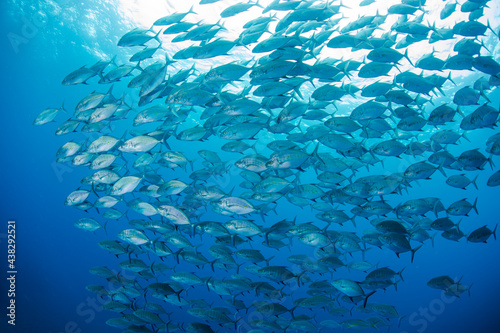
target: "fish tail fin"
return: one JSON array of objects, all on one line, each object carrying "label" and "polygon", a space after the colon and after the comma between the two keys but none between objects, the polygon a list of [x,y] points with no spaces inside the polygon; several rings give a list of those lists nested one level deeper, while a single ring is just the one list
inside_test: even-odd
[{"label": "fish tail fin", "polygon": [[168,150],[171,150],[171,148],[167,141],[168,138],[170,138],[170,134],[167,132],[165,132],[165,134],[162,140],[163,144],[167,147]]},{"label": "fish tail fin", "polygon": [[94,182],[92,182],[91,187],[91,191],[95,196],[99,198],[98,194],[96,193],[95,188]]},{"label": "fish tail fin", "polygon": [[414,256],[417,250],[418,251],[423,245],[423,244],[417,247],[418,248],[411,249],[411,262],[412,264],[414,260]]},{"label": "fish tail fin", "polygon": [[404,55],[404,56],[412,66],[414,66],[412,61],[411,60],[408,55],[408,48],[406,48]]},{"label": "fish tail fin", "polygon": [[[112,64],[117,67],[118,67],[117,62],[116,64],[116,59],[117,55],[115,54],[111,59],[108,64]],[[103,72],[101,70],[99,74]]]},{"label": "fish tail fin", "polygon": [[346,9],[351,9],[351,8],[345,5],[342,1],[343,0],[340,0],[339,5],[341,7],[348,8]]},{"label": "fish tail fin", "polygon": [[59,110],[64,112],[67,113],[68,113],[64,106],[64,100],[61,104],[60,108],[59,109]]},{"label": "fish tail fin", "polygon": [[311,155],[312,156],[319,161],[319,162],[324,164],[324,161],[320,158],[318,154],[319,146],[320,145],[319,142],[318,142]]},{"label": "fish tail fin", "polygon": [[267,259],[266,260],[265,258],[266,266],[269,266],[269,262],[275,257],[273,256],[272,256]]},{"label": "fish tail fin", "polygon": [[[169,56],[166,52],[165,54],[165,67],[169,66],[170,65],[175,63],[176,61],[172,59],[171,60]],[[194,69],[194,65],[195,67],[194,63],[190,70]]]},{"label": "fish tail fin", "polygon": [[362,260],[364,261],[366,256],[365,254],[367,254],[365,253],[371,249],[366,247],[366,242],[364,242],[364,247],[365,248],[361,249],[362,256]]},{"label": "fish tail fin", "polygon": [[151,265],[149,267],[150,270],[154,277],[155,273],[154,266],[155,266],[155,262],[153,261]]},{"label": "fish tail fin", "polygon": [[491,103],[491,101],[488,97],[484,91],[484,90],[481,85],[480,90],[480,95],[486,99],[488,103]]},{"label": "fish tail fin", "polygon": [[487,161],[489,164],[492,170],[495,166],[495,165],[492,159],[492,155],[490,155],[487,159]]},{"label": "fish tail fin", "polygon": [[139,72],[143,72],[144,71],[142,67],[140,65],[140,60],[133,69],[133,70],[135,69],[141,71]]},{"label": "fish tail fin", "polygon": [[237,267],[236,272],[237,270],[237,274],[239,274],[240,268],[244,263],[239,263],[241,264],[236,264]]},{"label": "fish tail fin", "polygon": [[293,90],[300,99],[304,99],[304,98],[300,90],[300,85],[299,85],[295,87],[294,86]]},{"label": "fish tail fin", "polygon": [[293,319],[295,319],[295,317],[294,312],[297,307],[298,306],[295,306],[289,310],[290,313]]},{"label": "fish tail fin", "polygon": [[496,37],[499,38],[499,36],[494,30],[491,26],[488,18],[487,23],[487,28],[491,30]]},{"label": "fish tail fin", "polygon": [[[242,317],[238,318],[238,319],[234,321],[234,326],[235,330],[239,331],[237,324],[238,322],[239,321],[243,318]],[[234,295],[233,297],[233,305],[234,303]]]},{"label": "fish tail fin", "polygon": [[258,140],[253,141],[255,142],[250,146],[250,150],[251,149],[256,153],[254,154],[258,154],[258,153],[255,147],[256,147]]},{"label": "fish tail fin", "polygon": [[266,231],[264,235],[265,239],[266,245],[269,245],[269,231],[267,233]]},{"label": "fish tail fin", "polygon": [[473,285],[473,283],[471,283],[471,284],[467,289],[468,294],[470,297],[470,290]]},{"label": "fish tail fin", "polygon": [[[371,156],[374,160],[377,159],[378,159],[378,158],[373,151],[373,149],[370,149],[369,152]],[[363,125],[363,129],[361,130],[365,131],[365,126],[367,125]],[[363,141],[366,141],[368,139],[364,138],[363,137]],[[363,144],[365,142],[362,142],[362,143]]]},{"label": "fish tail fin", "polygon": [[161,325],[155,330],[155,333],[160,331],[160,329],[164,331],[166,330],[167,333],[169,333],[169,329],[168,325],[173,321],[171,320],[168,321],[168,322]]},{"label": "fish tail fin", "polygon": [[[330,221],[328,221],[326,226],[322,229],[322,232],[326,232],[327,230],[330,226],[332,222]],[[322,247],[321,249],[323,249]]]},{"label": "fish tail fin", "polygon": [[456,225],[458,231],[461,232],[460,228],[459,227],[461,223],[463,220],[462,218]]},{"label": "fish tail fin", "polygon": [[433,210],[434,215],[435,213],[436,219],[438,216],[438,212],[439,214],[438,209],[440,203],[442,207],[442,204],[440,200],[439,199],[434,203]]},{"label": "fish tail fin", "polygon": [[114,100],[114,97],[112,95],[112,90],[114,86],[113,83],[108,90],[106,94],[106,96],[113,97]]},{"label": "fish tail fin", "polygon": [[179,250],[173,253],[176,259],[177,263],[178,265],[179,263],[179,256],[182,251],[182,249],[179,249]]},{"label": "fish tail fin", "polygon": [[209,282],[212,278],[210,275],[206,280],[205,283],[206,286],[208,291],[210,291]]},{"label": "fish tail fin", "polygon": [[477,176],[472,180],[472,183],[477,190],[478,190],[477,181],[479,175],[475,175]]},{"label": "fish tail fin", "polygon": [[[442,88],[440,87],[436,87],[438,90],[442,95],[442,96],[446,96],[446,95]],[[432,105],[434,105],[433,101],[432,103],[432,98],[431,100],[428,101],[431,102]],[[436,95],[437,97],[437,94]]]},{"label": "fish tail fin", "polygon": [[[353,315],[353,311],[355,308],[356,307],[352,307],[349,311],[350,316],[352,317]],[[352,298],[350,298],[351,300],[352,302]]]},{"label": "fish tail fin", "polygon": [[497,229],[498,225],[499,224],[497,224],[492,232],[493,235],[495,240],[497,239],[496,234]]},{"label": "fish tail fin", "polygon": [[396,213],[396,216],[399,220],[400,216],[399,218],[399,213],[401,208],[399,207],[401,207],[401,203],[399,204],[394,208],[394,212]]},{"label": "fish tail fin", "polygon": [[[428,14],[428,11],[424,9],[422,5],[422,1],[419,1],[418,8],[422,13],[427,14]],[[432,31],[436,31],[435,29],[435,25],[434,27],[434,30]]]},{"label": "fish tail fin", "polygon": [[477,214],[479,215],[478,211],[477,206],[478,197],[476,197],[476,198],[472,206],[472,207],[476,213]]},{"label": "fish tail fin", "polygon": [[175,295],[177,295],[178,301],[181,302],[180,294],[183,290],[184,292],[184,289],[180,289],[179,291],[175,292]]},{"label": "fish tail fin", "polygon": [[399,316],[398,327],[399,328],[401,324],[401,321],[408,315],[404,315],[400,317]]},{"label": "fish tail fin", "polygon": [[376,290],[375,290],[371,292],[367,295],[366,295],[363,305],[364,308],[366,308],[366,305],[369,297],[376,293]]},{"label": "fish tail fin", "polygon": [[160,38],[159,37],[160,33],[161,35],[162,29],[160,29],[156,34],[154,37],[154,39],[158,41],[161,46],[162,44],[162,42]]},{"label": "fish tail fin", "polygon": [[403,271],[407,268],[405,266],[401,271],[396,274],[399,275],[399,276],[403,282],[405,281],[402,275]]},{"label": "fish tail fin", "polygon": [[433,22],[433,23],[429,25],[428,23],[428,25],[431,31],[436,32],[437,32],[435,22]]},{"label": "fish tail fin", "polygon": [[103,230],[104,230],[106,235],[108,234],[107,231],[106,227],[108,222],[110,221],[108,220],[106,220],[102,226]]},{"label": "fish tail fin", "polygon": [[259,7],[263,9],[266,8],[258,2],[261,0],[257,0],[254,5],[255,6]]},{"label": "fish tail fin", "polygon": [[297,280],[297,283],[300,288],[301,285],[301,279],[302,277],[305,273],[305,271],[302,272],[296,276]]},{"label": "fish tail fin", "polygon": [[214,25],[214,26],[218,26],[219,28],[227,30],[224,26],[224,25],[225,24],[221,23],[221,19],[219,19]]},{"label": "fish tail fin", "polygon": [[[317,57],[320,53],[324,46],[325,45],[319,45],[321,46],[311,48],[311,50],[307,53],[309,54],[315,59],[317,59]],[[310,83],[314,85],[311,79]]]},{"label": "fish tail fin", "polygon": [[160,236],[161,237],[157,237],[151,241],[151,248],[152,248],[154,253],[156,253],[155,243],[159,241],[158,240],[162,237]]},{"label": "fish tail fin", "polygon": [[471,142],[469,138],[466,136],[466,132],[464,130],[464,134],[463,132],[461,136],[462,137],[468,141],[469,142]]},{"label": "fish tail fin", "polygon": [[483,40],[481,40],[480,43],[483,48],[486,49],[487,52],[491,53],[491,51],[485,46],[487,45],[485,45]]},{"label": "fish tail fin", "polygon": [[451,71],[450,71],[447,77],[447,81],[448,80],[454,84],[456,87],[457,85],[453,80],[451,75]]},{"label": "fish tail fin", "polygon": [[443,168],[443,166],[444,162],[440,164],[437,168],[443,175],[444,177],[448,177],[447,176]]},{"label": "fish tail fin", "polygon": [[192,5],[189,10],[186,14],[186,15],[191,13],[197,15],[197,14],[193,9],[194,5]]},{"label": "fish tail fin", "polygon": [[279,292],[281,297],[290,296],[289,294],[284,293],[284,291],[283,291],[286,286],[285,284],[283,287],[279,289]]}]

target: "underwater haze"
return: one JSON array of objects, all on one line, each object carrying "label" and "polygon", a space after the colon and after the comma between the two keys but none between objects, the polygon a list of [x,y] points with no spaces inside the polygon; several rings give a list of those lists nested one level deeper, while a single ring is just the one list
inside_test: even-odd
[{"label": "underwater haze", "polygon": [[500,102],[500,2],[492,0],[291,1],[143,0],[82,1],[64,0],[27,1],[9,0],[1,3],[3,81],[0,142],[3,156],[0,242],[2,267],[0,332],[84,333],[89,332],[408,332],[498,332],[500,247],[497,236],[500,171],[500,135],[497,126]]}]

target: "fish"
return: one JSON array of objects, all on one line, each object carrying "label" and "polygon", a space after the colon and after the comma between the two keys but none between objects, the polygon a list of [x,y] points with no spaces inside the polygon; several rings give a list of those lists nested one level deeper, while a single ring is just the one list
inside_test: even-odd
[{"label": "fish", "polygon": [[97,221],[91,218],[83,218],[75,222],[75,227],[88,231],[95,231],[101,228],[103,228]]},{"label": "fish", "polygon": [[122,47],[141,46],[153,39],[154,39],[161,43],[161,41],[158,37],[161,31],[155,34],[152,30],[149,30],[136,28],[128,32],[121,37],[118,42],[117,45]]},{"label": "fish", "polygon": [[180,22],[183,19],[189,14],[195,14],[194,10],[193,12],[193,7],[191,7],[187,12],[179,13],[173,13],[169,15],[160,18],[156,20],[153,24],[154,25],[165,26]]},{"label": "fish", "polygon": [[111,136],[107,136],[103,135],[91,142],[87,148],[87,152],[90,153],[97,153],[106,152],[112,149],[117,143],[118,145],[119,140]]},{"label": "fish", "polygon": [[119,196],[133,191],[139,184],[142,179],[142,178],[137,177],[133,176],[124,176],[126,177],[122,177],[112,185],[114,186],[109,189],[109,195]]},{"label": "fish", "polygon": [[120,146],[118,148],[120,151],[129,153],[134,152],[147,152],[154,148],[160,141],[152,137],[148,136],[136,136],[126,141]]},{"label": "fish", "polygon": [[56,108],[49,108],[44,110],[37,116],[33,122],[33,125],[40,126],[48,123],[54,121],[54,120],[60,112],[60,111],[67,112],[64,108],[64,104],[62,104],[60,108],[54,109]]},{"label": "fish", "polygon": [[492,232],[487,226],[484,226],[471,232],[467,237],[467,241],[477,243],[482,242],[486,243],[488,238],[492,235],[493,235],[496,241],[496,235],[497,225],[496,225]]},{"label": "fish", "polygon": [[434,278],[427,282],[427,285],[432,288],[437,289],[444,289],[444,290],[455,284],[454,280],[448,276],[439,276]]},{"label": "fish", "polygon": [[347,279],[338,279],[331,282],[334,287],[341,292],[347,296],[351,299],[358,296],[365,296],[364,306],[365,308],[369,297],[373,295],[377,291],[373,291],[367,294],[363,290],[358,282]]},{"label": "fish", "polygon": [[126,229],[119,233],[118,237],[123,240],[132,244],[137,245],[141,245],[149,242],[150,241],[148,237],[142,232],[140,230],[132,229]]},{"label": "fish", "polygon": [[[496,32],[482,17],[488,15],[483,2],[448,3],[438,7],[424,1],[405,0],[389,5],[370,0],[348,5],[361,12],[357,18],[345,16],[349,9],[344,3],[269,0],[228,5],[212,0],[203,0],[188,9],[176,4],[154,15],[151,28],[132,27],[115,44],[129,54],[70,70],[61,83],[66,86],[89,85],[95,90],[79,98],[66,98],[65,107],[45,109],[34,118],[34,126],[57,122],[56,136],[72,136],[56,150],[56,161],[86,172],[78,188],[67,195],[64,205],[78,209],[77,228],[107,237],[97,244],[109,255],[118,257],[116,267],[100,265],[90,271],[110,287],[91,285],[86,288],[95,294],[110,297],[102,307],[116,316],[105,324],[132,332],[183,331],[193,332],[236,331],[312,331],[339,328],[360,329],[390,327],[401,321],[395,296],[393,304],[386,304],[387,295],[376,291],[405,284],[402,272],[414,262],[423,265],[414,253],[431,243],[439,233],[445,242],[490,243],[498,230],[487,225],[471,231],[465,222],[472,210],[479,215],[474,190],[500,185],[499,172],[494,172],[496,156],[500,155],[500,137],[493,132],[485,142],[476,138],[497,128],[499,112],[493,95],[499,83],[500,66],[487,44]],[[445,275],[432,278],[426,285],[457,298],[471,288]],[[382,255],[394,252],[396,257],[378,264],[370,255],[373,250]],[[458,201],[437,189],[446,183],[448,190],[464,194]],[[218,8],[217,23],[206,21],[204,15]],[[411,261],[400,266],[400,253],[411,253]],[[344,317],[342,321],[322,320],[331,315]],[[457,10],[471,14],[459,22]],[[77,101],[74,110],[67,107],[70,101]],[[109,85],[106,92],[95,85]],[[252,311],[263,318],[252,319]]]}]

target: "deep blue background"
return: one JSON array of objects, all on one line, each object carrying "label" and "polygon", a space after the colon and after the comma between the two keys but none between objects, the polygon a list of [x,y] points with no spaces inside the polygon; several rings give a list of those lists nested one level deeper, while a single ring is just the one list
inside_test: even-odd
[{"label": "deep blue background", "polygon": [[[4,35],[1,39],[2,61],[0,128],[1,176],[0,212],[1,232],[5,232],[7,219],[16,220],[17,276],[16,295],[17,313],[15,330],[6,325],[5,311],[6,297],[5,279],[6,249],[4,233],[1,238],[0,262],[2,266],[0,332],[64,332],[74,324],[83,332],[95,332],[118,331],[103,324],[113,314],[92,310],[85,304],[96,296],[85,290],[85,285],[102,283],[88,272],[91,267],[115,262],[114,258],[108,255],[97,246],[98,241],[107,237],[101,233],[86,233],[74,227],[73,223],[86,214],[63,205],[66,195],[78,187],[80,179],[87,174],[84,169],[70,168],[59,178],[54,170],[55,151],[69,139],[53,135],[57,124],[35,127],[31,124],[38,113],[48,107],[58,107],[62,101],[73,107],[80,98],[91,91],[89,87],[66,87],[59,84],[66,74],[84,64],[92,64],[98,60],[83,48],[84,37],[60,22],[60,17],[47,13],[46,23],[15,51],[9,40],[10,32],[21,36],[23,27],[40,10],[26,5],[21,13],[13,12],[13,7],[2,1],[0,25]],[[371,261],[384,263],[400,269],[406,266],[404,275],[406,282],[399,284],[397,293],[392,288],[378,300],[396,305],[401,315],[407,314],[400,329],[392,328],[391,332],[400,331],[417,332],[426,323],[426,332],[492,332],[500,314],[498,303],[500,288],[498,281],[500,244],[492,239],[486,244],[455,243],[444,239],[437,235],[434,249],[428,244],[417,253],[414,264],[410,265],[407,253],[399,261],[391,252],[374,250],[367,256]],[[431,196],[440,196],[446,206],[466,196],[472,201],[479,194],[479,217],[473,213],[461,225],[466,233],[486,224],[492,227],[499,222],[498,204],[499,190],[484,186],[492,170],[481,172],[478,183],[480,190],[471,189],[461,192],[447,186],[442,175],[435,174],[433,181],[425,182],[397,200],[403,202],[411,198]],[[421,307],[428,307],[439,303],[440,292],[427,287],[426,282],[432,277],[445,274],[458,278],[463,275],[463,284],[473,284],[470,298],[467,294],[448,305],[434,319],[422,322],[422,316],[416,316],[417,324],[412,326],[407,319]],[[118,37],[123,31],[118,18],[103,7],[102,13],[109,18],[112,29],[102,36],[104,46],[109,39],[109,55],[113,54]],[[487,130],[470,135],[472,142],[454,148],[458,152],[478,147],[484,152],[484,141],[495,132]],[[300,212],[295,207],[289,218],[296,214],[306,217],[310,210]],[[80,9],[92,8],[93,2],[85,2]],[[284,218],[271,216],[267,223]],[[494,105],[498,105],[498,96],[494,96]],[[276,255],[276,251],[270,250],[268,255]],[[378,301],[375,295],[371,301]]]}]

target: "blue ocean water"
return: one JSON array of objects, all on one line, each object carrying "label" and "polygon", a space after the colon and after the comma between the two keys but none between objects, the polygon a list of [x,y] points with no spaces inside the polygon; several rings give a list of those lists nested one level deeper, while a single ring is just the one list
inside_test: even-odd
[{"label": "blue ocean water", "polygon": [[[57,123],[36,127],[32,125],[34,118],[46,107],[59,107],[62,102],[71,111],[81,98],[94,90],[97,85],[62,86],[61,81],[70,72],[86,64],[91,65],[102,58],[107,59],[120,52],[116,44],[120,36],[132,28],[117,11],[120,3],[95,1],[77,2],[65,1],[11,1],[2,3],[2,83],[3,108],[0,115],[2,163],[2,190],[0,203],[2,276],[7,276],[6,224],[8,220],[16,220],[16,326],[9,325],[5,313],[1,314],[0,332],[114,332],[119,330],[105,324],[106,320],[116,317],[115,313],[104,311],[96,295],[84,289],[88,285],[103,285],[102,279],[89,273],[89,269],[96,266],[116,267],[120,261],[97,246],[98,241],[113,238],[127,221],[109,222],[106,234],[101,229],[93,234],[74,228],[74,222],[85,216],[100,217],[93,209],[88,213],[63,205],[67,195],[79,187],[81,179],[89,174],[88,170],[55,163],[55,151],[70,139],[83,140],[83,136],[54,136]],[[374,249],[367,252],[366,260],[388,266],[398,271],[404,268],[404,282],[399,283],[397,292],[393,287],[376,293],[369,301],[394,305],[403,318],[399,328],[396,319],[392,321],[391,332],[495,332],[498,325],[500,287],[498,283],[500,245],[491,238],[487,244],[448,241],[437,234],[434,246],[427,242],[417,253],[412,264],[408,252],[399,259],[391,251]],[[484,171],[469,174],[471,178],[477,174],[479,191],[470,186],[466,191],[449,187],[440,173],[434,174],[431,180],[420,182],[401,195],[395,195],[389,201],[394,205],[414,198],[439,197],[446,206],[465,197],[471,202],[478,196],[478,216],[473,212],[462,220],[461,227],[466,234],[484,225],[494,228],[498,221],[498,188],[486,186],[486,181],[497,168],[486,166]],[[282,200],[278,214],[271,213],[263,222],[258,215],[254,218],[259,224],[267,226],[284,219],[308,222],[316,214],[309,208],[302,209]],[[425,283],[438,275],[447,275],[473,287],[459,298],[447,298],[438,290],[429,288]],[[461,140],[459,145],[450,148],[450,152],[457,155],[466,150],[478,148],[484,153],[486,139],[496,133],[498,129],[481,129],[468,133],[469,142]],[[413,161],[390,158],[384,166],[378,165],[369,170],[374,174],[382,174],[386,169],[401,173]],[[200,298],[220,306],[227,305],[220,297],[204,288],[197,287],[187,293],[186,298]],[[193,157],[196,150],[210,149],[209,143],[189,142],[175,142],[175,149]],[[188,323],[196,319],[187,313],[188,307],[178,308],[170,306],[167,311],[174,311],[176,323]],[[243,180],[231,173],[218,180],[218,185],[227,192]],[[286,260],[288,253],[260,246],[265,257],[276,256],[271,263],[278,265]],[[7,279],[2,278],[1,288],[2,312],[7,312]],[[291,253],[313,254],[313,249],[300,244],[296,238]],[[222,278],[230,273],[214,272],[207,266],[199,271],[201,275]],[[334,317],[318,310],[317,321],[332,319],[340,322],[351,317]],[[365,274],[341,272],[334,276],[362,280]],[[478,77],[464,75],[455,81],[461,86],[472,83]],[[497,87],[487,94],[497,109],[500,101]],[[371,225],[362,218],[357,218],[357,224],[361,231]],[[207,212],[204,219],[218,221],[223,216]],[[177,266],[178,271],[194,269],[190,264],[182,263]],[[285,303],[306,295],[300,289]],[[352,223],[346,222],[344,230],[353,231]],[[229,160],[238,158],[233,155],[221,154]],[[167,265],[174,266],[176,261],[170,258]],[[220,331],[232,331],[232,326],[228,326]],[[172,171],[165,174],[173,178],[176,174]],[[205,243],[202,248],[206,250],[211,243]],[[358,252],[353,259],[362,260]],[[321,279],[331,279],[329,273]],[[201,237],[195,236],[194,241],[199,242]],[[59,122],[66,116],[58,115]],[[452,98],[446,95],[441,101]],[[308,316],[315,313],[307,310]]]}]

